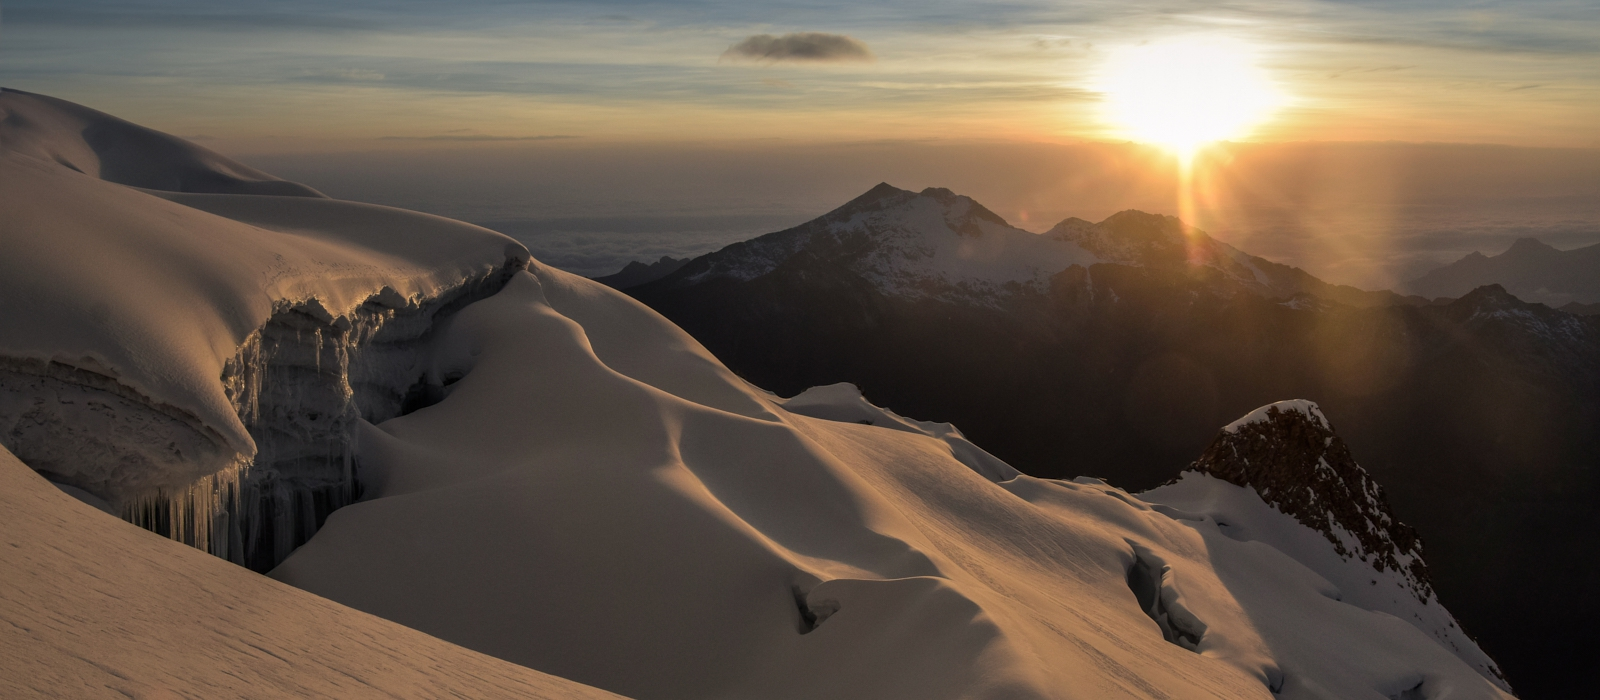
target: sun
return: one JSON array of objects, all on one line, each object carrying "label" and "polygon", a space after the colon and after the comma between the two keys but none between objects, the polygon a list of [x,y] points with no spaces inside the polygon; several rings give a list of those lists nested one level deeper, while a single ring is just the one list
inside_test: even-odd
[{"label": "sun", "polygon": [[1103,66],[1098,87],[1105,97],[1106,118],[1125,138],[1162,145],[1188,161],[1205,143],[1242,137],[1269,118],[1283,100],[1266,71],[1257,64],[1257,50],[1245,43],[1224,37],[1188,36],[1149,42],[1112,51]]}]

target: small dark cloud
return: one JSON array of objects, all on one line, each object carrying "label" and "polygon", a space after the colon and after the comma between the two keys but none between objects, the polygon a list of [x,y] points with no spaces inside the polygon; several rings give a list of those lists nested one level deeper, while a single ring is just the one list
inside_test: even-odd
[{"label": "small dark cloud", "polygon": [[776,36],[768,34],[754,35],[732,46],[722,54],[722,59],[743,60],[765,62],[862,62],[874,60],[874,56],[868,47],[860,41],[849,36],[814,32],[803,32]]},{"label": "small dark cloud", "polygon": [[471,142],[496,141],[545,141],[574,139],[579,137],[571,135],[502,136],[483,134],[447,133],[429,136],[383,136],[380,140],[444,141]]}]

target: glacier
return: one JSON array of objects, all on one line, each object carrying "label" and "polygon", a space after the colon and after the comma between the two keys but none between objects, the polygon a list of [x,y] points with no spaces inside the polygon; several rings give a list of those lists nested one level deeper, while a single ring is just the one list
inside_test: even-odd
[{"label": "glacier", "polygon": [[500,234],[443,218],[325,198],[310,188],[272,178],[186,142],[60,100],[8,90],[0,93],[0,235],[8,242],[0,274],[0,441],[50,479],[101,498],[125,518],[234,561],[267,570],[311,534],[322,518],[357,494],[345,443],[354,419],[382,420],[397,415],[419,377],[417,354],[432,329],[456,308],[492,293],[529,260],[525,248]]}]

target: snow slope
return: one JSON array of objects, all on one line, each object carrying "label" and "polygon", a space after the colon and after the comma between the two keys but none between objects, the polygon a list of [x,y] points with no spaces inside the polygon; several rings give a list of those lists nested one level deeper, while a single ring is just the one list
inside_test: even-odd
[{"label": "snow slope", "polygon": [[1410,624],[1332,599],[1331,586],[1318,574],[1264,543],[1236,541],[1195,516],[1160,510],[1108,486],[979,473],[948,435],[873,407],[848,386],[819,389],[785,403],[736,379],[686,336],[648,309],[596,283],[535,264],[496,296],[462,310],[437,342],[430,377],[454,377],[442,402],[362,431],[357,450],[363,474],[372,475],[368,499],[338,512],[272,575],[324,596],[520,664],[620,693],[651,698],[1262,697],[1394,698],[1423,684],[1428,697],[1499,698],[1505,693]]},{"label": "snow slope", "polygon": [[142,127],[83,106],[47,96],[0,88],[0,139],[5,151],[47,162],[53,162],[89,176],[124,185],[164,191],[323,197],[321,193],[304,185],[283,180],[254,169],[185,140]]},{"label": "snow slope", "polygon": [[279,583],[135,527],[71,499],[0,448],[0,624],[0,696],[8,698],[448,698],[614,698],[611,694],[482,655]]}]

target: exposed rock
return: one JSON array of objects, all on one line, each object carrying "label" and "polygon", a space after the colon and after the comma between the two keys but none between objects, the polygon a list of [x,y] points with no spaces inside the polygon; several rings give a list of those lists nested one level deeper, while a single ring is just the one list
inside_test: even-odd
[{"label": "exposed rock", "polygon": [[1421,554],[1422,543],[1414,529],[1394,518],[1382,488],[1360,466],[1314,402],[1293,399],[1268,405],[1225,427],[1190,469],[1239,485],[1254,488],[1264,501],[1310,528],[1322,533],[1341,556],[1358,557],[1379,571],[1394,570],[1405,572],[1410,589],[1423,603],[1434,595],[1429,575]]}]

